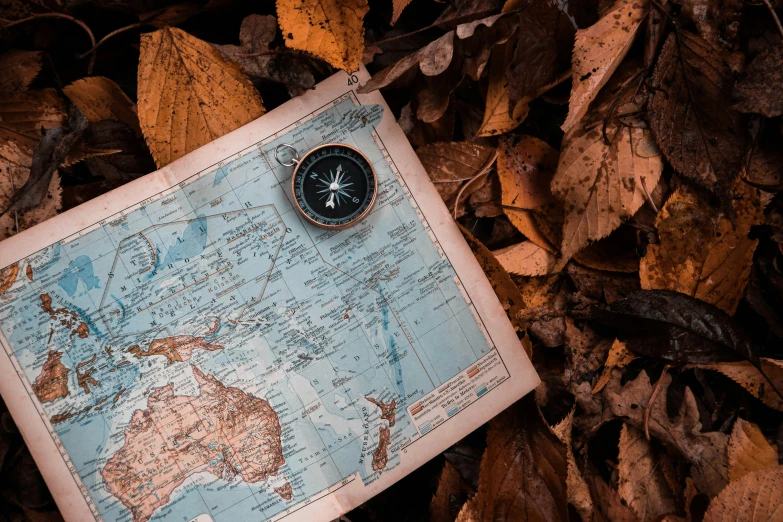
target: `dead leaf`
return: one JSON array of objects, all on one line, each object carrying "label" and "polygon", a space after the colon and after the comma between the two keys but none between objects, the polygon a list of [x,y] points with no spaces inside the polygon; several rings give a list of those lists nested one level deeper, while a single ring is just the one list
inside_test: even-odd
[{"label": "dead leaf", "polygon": [[49,130],[63,125],[66,118],[65,106],[54,88],[21,92],[5,93],[0,100],[0,129],[32,138],[38,141],[41,137],[41,129]]},{"label": "dead leaf", "polygon": [[487,447],[482,461],[480,479],[477,495],[471,502],[475,509],[475,517],[468,519],[478,522],[509,522],[521,520],[528,522],[551,522],[568,520],[567,497],[567,450],[545,423],[531,400],[522,400],[491,420],[487,438]]},{"label": "dead leaf", "polygon": [[93,149],[115,150],[119,152],[106,156],[95,156],[86,159],[86,163],[92,174],[113,182],[122,183],[138,178],[155,170],[155,164],[142,138],[138,137],[130,127],[121,121],[109,120],[103,120],[95,123],[91,123],[85,132],[84,139],[85,143]]},{"label": "dead leaf", "polygon": [[468,497],[472,492],[471,488],[461,477],[459,473],[453,465],[446,461],[440,475],[437,489],[430,503],[429,513],[431,522],[452,522],[461,509]]},{"label": "dead leaf", "polygon": [[751,61],[746,70],[743,78],[734,87],[734,98],[738,101],[733,109],[748,113],[757,113],[770,118],[783,115],[783,99],[780,95],[783,85],[783,48],[779,45],[767,49]]},{"label": "dead leaf", "polygon": [[167,27],[142,36],[138,78],[138,109],[141,128],[158,167],[162,167],[189,152],[251,121],[265,113],[260,96],[236,65],[224,61],[217,50],[210,45],[176,28]]},{"label": "dead leaf", "polygon": [[560,441],[565,445],[567,453],[567,476],[566,485],[568,502],[573,506],[579,514],[583,522],[590,522],[592,518],[593,507],[593,503],[588,486],[578,467],[573,453],[571,444],[573,421],[576,408],[572,408],[567,416],[554,426],[550,426],[550,428]]},{"label": "dead leaf", "polygon": [[670,488],[662,472],[658,456],[642,431],[624,423],[620,435],[618,461],[619,481],[618,490],[621,497],[634,511],[638,516],[640,520],[648,520],[677,511],[677,504],[676,497]]},{"label": "dead leaf", "polygon": [[486,98],[486,104],[483,121],[476,133],[477,137],[491,136],[505,133],[514,129],[524,120],[528,113],[528,105],[529,99],[525,98],[519,100],[515,105],[513,111],[509,111],[509,78],[506,73],[506,65],[511,56],[513,48],[510,41],[508,43],[493,50],[490,63],[489,82]]},{"label": "dead leaf", "polygon": [[265,80],[284,84],[291,96],[300,95],[315,85],[315,80],[312,72],[302,61],[299,56],[292,54],[277,54],[270,52],[270,43],[275,39],[277,32],[277,19],[271,15],[263,16],[255,13],[244,18],[241,25],[239,35],[240,45],[212,45],[221,52],[224,59],[236,61],[250,78],[254,80]]},{"label": "dead leaf", "polygon": [[175,26],[180,24],[187,20],[201,10],[201,6],[197,3],[193,2],[184,2],[186,3],[175,4],[151,11],[144,12],[138,15],[140,21],[151,25],[157,28],[162,28],[166,26]]},{"label": "dead leaf", "polygon": [[[423,146],[415,151],[444,202],[454,197],[462,185],[476,175],[486,164],[495,151],[494,147],[468,142],[437,142]],[[463,194],[464,198],[480,187],[479,183],[474,183]]]},{"label": "dead leaf", "polygon": [[82,112],[90,122],[98,122],[102,120],[114,120],[123,122],[136,132],[138,136],[142,136],[135,105],[115,82],[107,78],[101,77],[87,77],[72,83],[64,87],[63,91],[68,97]]},{"label": "dead leaf", "polygon": [[609,304],[629,295],[640,288],[638,274],[627,274],[598,270],[582,266],[576,263],[569,263],[565,269],[579,292],[592,299],[599,300],[603,299]]},{"label": "dead leaf", "polygon": [[494,251],[493,254],[507,272],[519,275],[530,276],[542,276],[551,273],[557,261],[555,256],[531,241],[527,241]]},{"label": "dead leaf", "polygon": [[393,0],[393,11],[391,20],[389,24],[393,25],[397,22],[403,11],[411,2],[413,0]]},{"label": "dead leaf", "polygon": [[[690,367],[712,370],[723,374],[739,384],[754,396],[758,398],[768,406],[779,411],[783,411],[783,400],[770,385],[768,381],[757,368],[747,361],[691,365]],[[760,365],[765,374],[779,389],[783,390],[783,361],[766,358],[760,358]]]},{"label": "dead leaf", "polygon": [[729,480],[733,482],[752,472],[778,466],[778,451],[776,446],[770,445],[757,425],[739,418],[735,422],[730,438],[728,446]]},{"label": "dead leaf", "polygon": [[692,20],[696,26],[700,36],[716,48],[731,48],[737,36],[744,6],[742,0],[680,0],[683,14]]},{"label": "dead leaf", "polygon": [[364,31],[363,20],[369,8],[366,0],[297,0],[291,1],[277,0],[278,21],[288,47],[308,52],[327,62],[334,67],[351,73],[359,69],[364,45]]},{"label": "dead leaf", "polygon": [[[643,184],[650,193],[658,182],[663,169],[662,158],[649,130],[638,114],[641,109],[641,96],[635,96],[633,87],[618,104],[614,94],[621,93],[625,82],[634,78],[633,68],[619,75],[596,102],[595,112],[569,131],[564,140],[557,171],[551,182],[552,193],[564,204],[566,217],[563,229],[560,266],[564,265],[573,255],[591,242],[605,237],[636,212],[647,199]],[[602,129],[607,115],[616,102],[617,108],[606,126],[606,134],[610,142],[606,143]]]},{"label": "dead leaf", "polygon": [[38,74],[42,66],[42,51],[33,51],[11,50],[0,55],[0,93],[12,93],[25,91]]},{"label": "dead leaf", "polygon": [[624,504],[618,492],[613,489],[599,476],[590,476],[589,482],[594,496],[597,500],[596,505],[596,510],[609,522],[640,522],[637,516],[628,506]]},{"label": "dead leaf", "polygon": [[734,81],[731,70],[719,53],[702,39],[684,31],[678,30],[671,33],[661,51],[652,78],[652,95],[649,114],[652,131],[666,159],[679,173],[719,195],[725,204],[728,192],[740,169],[746,142],[746,134],[737,112],[731,109],[731,95]]},{"label": "dead leaf", "polygon": [[690,388],[686,388],[683,403],[678,413],[673,420],[669,418],[666,407],[667,390],[673,378],[666,372],[661,377],[660,389],[653,404],[649,404],[652,393],[652,387],[646,372],[642,371],[636,379],[624,385],[621,384],[621,371],[615,368],[612,378],[602,392],[603,401],[612,416],[622,418],[638,429],[643,429],[645,412],[649,406],[649,434],[669,447],[678,451],[686,461],[692,465],[692,476],[698,489],[712,496],[717,495],[728,483],[728,461],[727,452],[728,436],[719,432],[702,433],[696,400]]},{"label": "dead leaf", "polygon": [[646,255],[641,261],[639,274],[642,289],[670,289],[687,294],[712,304],[733,315],[742,297],[752,266],[753,256],[758,240],[748,238],[751,227],[763,221],[763,208],[760,202],[759,191],[738,178],[733,186],[731,199],[735,218],[735,223],[719,209],[712,208],[707,194],[689,185],[683,185],[672,195],[656,218],[659,242],[648,246]]},{"label": "dead leaf", "polygon": [[532,210],[555,203],[550,188],[550,182],[557,166],[559,152],[537,137],[523,135],[508,137],[501,140],[498,159],[498,172],[503,190],[502,205],[516,209]]},{"label": "dead leaf", "polygon": [[704,522],[774,522],[780,520],[780,512],[783,507],[783,465],[768,469],[752,472],[733,482],[712,501],[704,516]]},{"label": "dead leaf", "polygon": [[563,131],[568,132],[586,114],[589,106],[626,56],[649,9],[649,2],[644,0],[618,0],[602,17],[597,23],[588,28],[577,31],[572,60],[572,87],[569,104],[569,112],[562,126]]},{"label": "dead leaf", "polygon": [[628,349],[626,343],[615,339],[611,347],[605,363],[601,376],[592,390],[592,395],[600,392],[611,379],[612,373],[615,368],[623,368],[637,357]]}]

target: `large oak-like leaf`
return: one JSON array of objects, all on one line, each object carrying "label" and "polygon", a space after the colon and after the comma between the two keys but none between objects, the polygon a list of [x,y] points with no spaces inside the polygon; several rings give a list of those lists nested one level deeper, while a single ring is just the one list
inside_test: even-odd
[{"label": "large oak-like leaf", "polygon": [[783,74],[783,48],[779,45],[765,50],[755,58],[746,69],[744,78],[735,85],[734,96],[737,100],[735,107],[738,111],[757,113],[767,117],[775,117],[783,114]]},{"label": "large oak-like leaf", "polygon": [[311,53],[337,68],[353,73],[359,68],[364,47],[364,31],[363,20],[369,8],[366,0],[277,0],[278,20],[287,46],[296,49]]},{"label": "large oak-like leaf", "polygon": [[142,35],[138,79],[138,111],[142,132],[159,168],[262,115],[264,110],[261,98],[237,65],[224,61],[219,52],[209,44],[175,28],[168,27]]},{"label": "large oak-like leaf", "polygon": [[728,192],[740,169],[747,139],[746,132],[736,111],[731,109],[734,80],[731,70],[718,51],[700,38],[685,31],[676,30],[669,36],[662,49],[652,77],[652,95],[649,113],[652,131],[665,157],[678,172],[719,195],[726,205]]},{"label": "large oak-like leaf", "polygon": [[646,255],[641,261],[639,274],[642,288],[675,290],[692,296],[712,304],[733,315],[743,294],[752,266],[753,256],[758,240],[748,238],[751,227],[763,221],[763,210],[760,200],[759,191],[738,178],[735,182],[732,192],[732,206],[734,211],[735,225],[722,210],[710,206],[709,197],[696,188],[685,184],[672,195],[656,219],[659,242],[648,246]]},{"label": "large oak-like leaf", "polygon": [[595,98],[625,57],[631,46],[645,16],[649,9],[649,3],[644,0],[618,0],[603,16],[598,22],[588,28],[577,31],[572,60],[572,78],[573,85],[570,96],[569,111],[562,128],[566,132],[576,124],[586,113],[589,105]]},{"label": "large oak-like leaf", "polygon": [[[619,106],[610,114],[617,103],[616,96],[622,93],[625,83],[634,77],[631,68],[615,80],[596,101],[597,107],[594,113],[585,118],[566,135],[557,170],[551,184],[552,192],[563,204],[566,211],[561,248],[562,264],[591,242],[607,236],[623,222],[633,216],[659,181],[663,168],[660,152],[644,122],[638,115],[641,109],[641,101],[633,89],[620,99]],[[604,127],[609,141],[604,139]]]},{"label": "large oak-like leaf", "polygon": [[734,481],[711,502],[702,522],[775,522],[781,520],[781,512],[783,512],[783,465],[772,468],[753,472],[736,481]]}]

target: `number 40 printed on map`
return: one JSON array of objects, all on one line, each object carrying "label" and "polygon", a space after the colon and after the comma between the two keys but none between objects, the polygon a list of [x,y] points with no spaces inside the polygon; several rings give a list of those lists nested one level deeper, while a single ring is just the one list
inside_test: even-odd
[{"label": "number 40 printed on map", "polygon": [[[66,520],[146,521],[330,520],[360,504],[447,448],[536,386],[539,381],[496,296],[379,92],[360,96],[353,91],[369,78],[362,68],[357,83],[341,72],[282,107],[153,173],[0,243],[0,390]],[[343,229],[318,228],[298,210],[292,195],[292,169],[274,158],[281,143],[303,152],[328,143],[344,144],[363,154],[378,179],[374,203],[363,220]],[[331,204],[351,180],[336,176],[327,195]]]}]

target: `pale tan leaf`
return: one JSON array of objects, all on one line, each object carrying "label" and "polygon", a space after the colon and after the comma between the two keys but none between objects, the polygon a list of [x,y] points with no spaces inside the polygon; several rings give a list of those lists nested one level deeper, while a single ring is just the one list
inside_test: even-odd
[{"label": "pale tan leaf", "polygon": [[623,368],[637,357],[627,348],[626,343],[615,339],[612,345],[605,363],[603,372],[601,376],[592,391],[593,394],[600,392],[609,381],[611,377],[613,368]]},{"label": "pale tan leaf", "polygon": [[[768,406],[779,411],[783,411],[783,399],[775,391],[761,372],[747,361],[692,365],[690,367],[712,370],[723,374],[739,384],[754,396],[758,398]],[[783,361],[766,358],[760,358],[761,368],[778,389],[783,389]]]},{"label": "pale tan leaf", "polygon": [[598,476],[589,476],[589,480],[596,499],[596,509],[604,518],[608,522],[644,522],[639,520],[635,513],[623,502],[617,491],[613,489],[608,485]]},{"label": "pale tan leaf", "polygon": [[475,500],[471,499],[470,501],[466,502],[463,506],[454,522],[479,522],[479,516]]},{"label": "pale tan leaf", "polygon": [[550,429],[565,446],[567,451],[567,478],[566,482],[568,502],[573,506],[579,514],[583,522],[590,522],[592,519],[593,503],[588,486],[577,465],[571,446],[571,437],[575,408],[572,408],[567,416],[554,426],[550,426]]},{"label": "pale tan leaf", "polygon": [[277,0],[277,9],[278,19],[287,47],[309,52],[333,66],[350,73],[358,70],[361,61],[364,45],[364,31],[363,20],[369,8],[366,0]]},{"label": "pale tan leaf", "polygon": [[105,77],[87,77],[76,81],[64,87],[63,91],[68,97],[82,112],[89,121],[96,122],[109,119],[123,122],[136,132],[138,136],[142,136],[135,105],[115,82]]},{"label": "pale tan leaf", "polygon": [[392,5],[393,3],[393,11],[391,20],[390,24],[393,25],[397,22],[403,11],[413,0],[393,0]]},{"label": "pale tan leaf", "polygon": [[32,80],[37,76],[40,71],[42,64],[42,55],[41,51],[32,51],[12,50],[0,55],[0,93],[6,93],[21,92],[27,89]]},{"label": "pale tan leaf", "polygon": [[458,471],[450,462],[446,461],[440,476],[437,489],[430,503],[429,513],[430,517],[430,522],[452,522],[461,509],[460,501],[464,503],[471,491],[471,489],[465,481],[461,477]]},{"label": "pale tan leaf", "polygon": [[[417,149],[416,153],[444,202],[452,198],[464,183],[474,177],[485,165],[494,152],[495,148],[485,145],[468,142],[434,142]],[[463,197],[467,197],[473,190],[477,190],[481,185],[475,182],[463,193]]]},{"label": "pale tan leaf", "polygon": [[[610,144],[606,143],[602,130],[605,117],[615,101],[610,95],[621,88],[616,80],[603,98],[599,98],[595,113],[584,119],[565,136],[559,164],[551,185],[553,195],[562,202],[567,212],[563,230],[561,265],[590,242],[606,237],[624,221],[632,217],[647,199],[642,183],[651,191],[659,181],[663,168],[663,162],[651,133],[638,115],[641,105],[641,96],[630,99],[627,95],[608,123],[606,131]],[[619,80],[630,73],[630,68]]]},{"label": "pale tan leaf", "polygon": [[643,432],[624,423],[620,436],[618,461],[619,481],[618,490],[621,497],[634,511],[641,520],[647,520],[677,511],[677,505],[675,496],[669,487],[659,465],[658,459],[650,443],[645,437]]},{"label": "pale tan leaf", "polygon": [[142,35],[138,79],[138,110],[141,129],[159,168],[262,115],[265,111],[260,96],[236,64],[224,61],[219,52],[209,44],[194,37],[177,28],[167,27]]},{"label": "pale tan leaf", "polygon": [[572,59],[572,71],[573,85],[570,96],[569,111],[562,128],[567,133],[585,115],[589,106],[625,57],[649,8],[649,3],[645,0],[618,0],[602,17],[598,22],[586,29],[577,30]]},{"label": "pale tan leaf", "polygon": [[783,465],[772,468],[753,472],[730,484],[710,504],[705,514],[703,522],[780,522],[783,518]]},{"label": "pale tan leaf", "polygon": [[502,140],[499,148],[498,165],[498,172],[503,191],[502,200],[503,205],[520,209],[531,210],[555,203],[550,187],[550,183],[558,163],[559,152],[540,139],[532,136],[523,135],[511,137]]},{"label": "pale tan leaf", "polygon": [[660,243],[649,245],[646,256],[641,261],[639,274],[642,289],[666,289],[678,291],[715,305],[730,314],[734,314],[741,298],[751,270],[753,256],[758,240],[748,238],[751,227],[763,221],[763,209],[758,190],[737,178],[731,191],[736,227],[722,209],[710,206],[710,194],[690,185],[683,185],[669,199],[655,220]]},{"label": "pale tan leaf", "polygon": [[498,261],[504,268],[507,272],[520,275],[531,276],[542,276],[551,273],[557,261],[554,255],[537,245],[531,241],[524,241],[524,242],[494,251],[493,253]]},{"label": "pale tan leaf", "polygon": [[523,98],[515,106],[513,111],[509,115],[509,84],[506,72],[506,66],[514,51],[513,42],[509,41],[503,45],[496,47],[493,51],[490,59],[489,82],[486,98],[486,104],[483,120],[476,134],[477,138],[501,134],[511,131],[524,121],[528,113],[530,98]]},{"label": "pale tan leaf", "polygon": [[734,481],[751,472],[778,466],[778,448],[769,443],[757,425],[739,418],[736,421],[730,437],[728,448],[729,480]]}]

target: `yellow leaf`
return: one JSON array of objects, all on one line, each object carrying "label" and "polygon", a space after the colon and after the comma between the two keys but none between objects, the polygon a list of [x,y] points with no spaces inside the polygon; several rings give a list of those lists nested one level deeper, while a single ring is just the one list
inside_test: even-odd
[{"label": "yellow leaf", "polygon": [[[739,384],[754,396],[758,398],[768,406],[779,411],[783,411],[783,399],[776,392],[762,374],[748,361],[691,365],[688,367],[705,369],[720,372]],[[765,358],[760,358],[761,367],[765,374],[775,385],[779,389],[783,390],[783,361]]]},{"label": "yellow leaf", "polygon": [[142,136],[135,105],[115,82],[107,78],[101,77],[87,77],[72,83],[63,88],[63,92],[82,112],[89,121],[96,122],[109,119],[123,122],[136,132],[138,136]]},{"label": "yellow leaf", "polygon": [[621,497],[633,510],[642,521],[653,519],[677,510],[677,500],[670,488],[661,469],[660,456],[654,450],[642,431],[624,423],[621,431],[618,452],[618,465],[619,479],[618,490]]},{"label": "yellow leaf", "polygon": [[360,66],[364,45],[364,34],[363,19],[369,9],[367,0],[277,0],[278,19],[287,47],[309,52],[333,66],[350,73],[356,71]]},{"label": "yellow leaf", "polygon": [[611,347],[605,363],[603,372],[601,376],[592,391],[592,395],[601,391],[611,378],[613,368],[622,368],[632,361],[636,358],[634,354],[628,350],[626,343],[615,339]]},{"label": "yellow leaf", "polygon": [[397,22],[403,11],[411,2],[413,0],[392,0],[393,8],[393,12],[391,20],[391,25],[393,25]]},{"label": "yellow leaf", "polygon": [[757,425],[737,418],[728,443],[729,478],[732,482],[752,472],[778,466],[778,452],[777,447],[770,445]]},{"label": "yellow leaf", "polygon": [[736,481],[732,482],[710,503],[702,522],[780,522],[783,503],[783,465],[772,468],[753,472]]},{"label": "yellow leaf", "polygon": [[646,256],[641,261],[639,273],[642,289],[666,289],[678,291],[715,305],[730,314],[734,314],[741,298],[751,270],[753,256],[758,240],[747,238],[752,226],[763,221],[763,209],[758,191],[738,178],[735,182],[731,192],[737,196],[731,199],[736,217],[736,227],[723,212],[710,206],[709,195],[689,185],[684,185],[672,195],[656,219],[659,238],[659,243],[649,245]]},{"label": "yellow leaf", "polygon": [[512,113],[509,115],[509,85],[506,73],[507,62],[513,53],[513,41],[509,41],[501,46],[496,47],[492,52],[490,63],[489,82],[486,100],[486,106],[483,120],[476,134],[477,138],[501,134],[511,131],[523,122],[528,113],[528,98],[524,98],[517,103]]},{"label": "yellow leaf", "polygon": [[560,441],[565,445],[567,454],[567,473],[566,486],[568,502],[575,507],[583,522],[590,522],[592,519],[593,503],[588,486],[577,465],[571,446],[572,430],[575,411],[573,407],[567,416],[554,426],[550,426],[551,430]]},{"label": "yellow leaf", "polygon": [[209,44],[194,37],[177,28],[166,27],[154,32],[142,35],[138,79],[138,110],[141,129],[158,167],[163,166],[207,143],[259,117],[265,112],[260,96],[237,65],[223,60],[219,52]]},{"label": "yellow leaf", "polygon": [[605,116],[613,105],[613,90],[610,89],[592,117],[583,120],[566,135],[561,152],[559,164],[551,185],[553,195],[562,202],[567,212],[563,230],[561,251],[563,264],[590,242],[606,237],[625,220],[633,216],[647,199],[642,183],[650,192],[657,184],[663,169],[663,162],[650,132],[638,115],[640,108],[639,99],[632,97],[617,107],[607,126],[606,133],[609,143],[604,139],[603,128]]},{"label": "yellow leaf", "polygon": [[568,116],[561,127],[566,133],[586,114],[588,107],[625,57],[648,10],[648,2],[644,0],[618,0],[598,22],[586,29],[577,30],[572,59],[572,77],[573,85],[570,96]]},{"label": "yellow leaf", "polygon": [[524,242],[497,250],[493,252],[497,260],[507,272],[519,275],[530,276],[541,276],[549,274],[557,262],[555,256],[543,248],[530,241],[524,241]]}]

